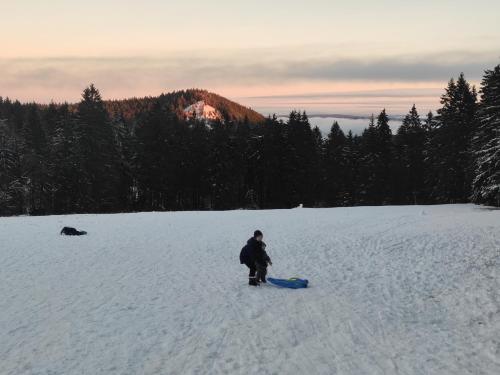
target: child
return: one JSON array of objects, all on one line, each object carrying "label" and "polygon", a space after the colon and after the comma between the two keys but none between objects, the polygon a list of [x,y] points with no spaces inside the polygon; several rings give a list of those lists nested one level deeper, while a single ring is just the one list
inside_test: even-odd
[{"label": "child", "polygon": [[272,262],[266,251],[265,252],[266,244],[262,242],[259,250],[257,254],[256,261],[257,275],[256,273],[257,278],[257,282],[267,283],[266,277],[267,273],[267,266],[270,265],[272,266]]},{"label": "child", "polygon": [[262,232],[260,230],[256,230],[253,236],[248,240],[246,245],[242,249],[240,255],[240,263],[246,265],[249,269],[249,285],[255,286],[259,285],[258,279],[256,275],[257,269],[256,264],[257,259],[262,257],[262,247],[261,247],[263,236]]}]

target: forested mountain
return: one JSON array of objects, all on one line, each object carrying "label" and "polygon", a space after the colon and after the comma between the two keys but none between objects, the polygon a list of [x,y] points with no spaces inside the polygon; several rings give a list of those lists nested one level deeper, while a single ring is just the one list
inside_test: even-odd
[{"label": "forested mountain", "polygon": [[[423,121],[414,105],[409,111],[397,132],[393,134],[389,125],[389,117],[385,110],[372,117],[362,135],[345,134],[337,123],[333,124],[329,136],[324,139],[318,129],[311,127],[306,113],[293,111],[286,122],[273,117],[265,118],[253,111],[207,91],[195,90],[180,91],[151,98],[105,101],[93,84],[85,89],[79,104],[47,105],[27,104],[0,98],[0,215],[157,210],[187,210],[253,208],[285,208],[299,205],[324,207],[328,206],[475,202],[500,206],[500,65],[485,73],[478,102],[476,89],[470,86],[463,75],[450,81],[441,98],[441,106],[436,115],[429,113]],[[207,122],[185,114],[185,108],[201,100],[221,113],[222,118]]]},{"label": "forested mountain", "polygon": [[263,123],[264,117],[255,111],[214,93],[199,89],[189,89],[163,94],[157,97],[134,98],[130,99],[104,101],[104,105],[112,117],[121,116],[127,120],[133,119],[140,113],[151,108],[154,103],[160,103],[171,112],[176,114],[181,120],[186,116],[184,110],[189,106],[201,101],[214,108],[221,113],[223,119],[229,121],[244,122],[246,118],[249,123]]}]

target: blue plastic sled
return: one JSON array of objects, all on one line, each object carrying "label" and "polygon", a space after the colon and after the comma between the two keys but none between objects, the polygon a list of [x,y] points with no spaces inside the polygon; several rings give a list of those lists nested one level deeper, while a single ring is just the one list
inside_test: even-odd
[{"label": "blue plastic sled", "polygon": [[308,280],[306,279],[293,278],[287,279],[283,279],[267,278],[268,281],[273,284],[280,287],[296,289],[303,288],[307,288],[308,284]]}]

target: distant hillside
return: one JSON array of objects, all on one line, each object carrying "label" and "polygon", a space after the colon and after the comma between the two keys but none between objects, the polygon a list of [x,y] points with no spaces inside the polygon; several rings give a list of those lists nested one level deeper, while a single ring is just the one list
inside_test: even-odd
[{"label": "distant hillside", "polygon": [[204,102],[205,104],[214,108],[217,112],[221,114],[222,118],[234,121],[244,121],[246,117],[250,123],[259,123],[264,121],[264,116],[253,110],[230,100],[214,93],[199,89],[190,89],[186,90],[176,91],[170,93],[162,94],[158,97],[133,98],[129,99],[105,101],[106,105],[110,113],[123,115],[127,119],[131,119],[138,113],[146,109],[150,108],[153,103],[158,100],[168,107],[181,118],[187,117],[186,108],[200,102]]}]

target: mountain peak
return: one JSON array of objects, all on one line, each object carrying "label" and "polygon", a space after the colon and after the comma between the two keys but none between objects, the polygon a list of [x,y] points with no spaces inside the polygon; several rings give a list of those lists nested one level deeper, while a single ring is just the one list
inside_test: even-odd
[{"label": "mountain peak", "polygon": [[198,119],[208,120],[212,121],[217,120],[222,120],[222,115],[217,109],[210,105],[206,104],[204,100],[200,100],[195,103],[190,105],[184,109],[184,113],[187,118],[191,118],[194,117]]}]

